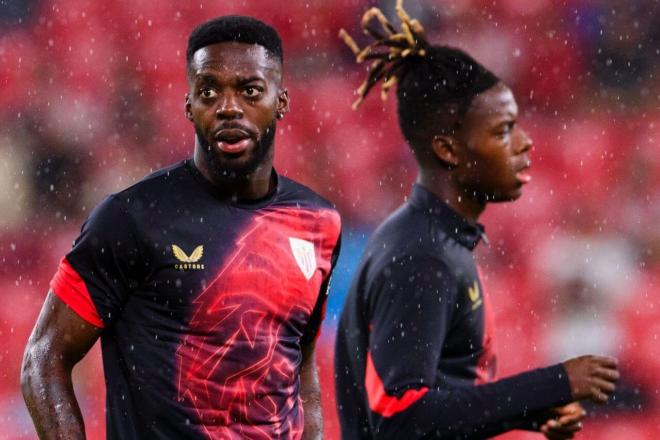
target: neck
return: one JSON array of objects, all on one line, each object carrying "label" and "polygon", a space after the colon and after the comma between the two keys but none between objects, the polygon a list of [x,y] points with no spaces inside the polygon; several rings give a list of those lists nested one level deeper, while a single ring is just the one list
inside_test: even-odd
[{"label": "neck", "polygon": [[429,171],[421,169],[416,182],[431,192],[437,197],[446,203],[461,216],[473,223],[477,223],[480,216],[485,209],[486,203],[478,200],[468,194],[463,190],[457,187],[456,183],[451,178],[450,173],[443,170],[435,170]]},{"label": "neck", "polygon": [[218,191],[230,198],[248,200],[253,200],[262,198],[272,191],[275,185],[275,180],[273,175],[272,158],[267,158],[250,174],[230,176],[225,176],[213,169],[204,155],[200,148],[195,148],[193,160],[196,167],[205,179],[215,186]]}]

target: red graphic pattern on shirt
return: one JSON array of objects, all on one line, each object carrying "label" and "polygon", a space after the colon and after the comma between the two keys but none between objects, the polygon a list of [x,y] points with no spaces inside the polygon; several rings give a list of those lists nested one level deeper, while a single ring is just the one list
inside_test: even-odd
[{"label": "red graphic pattern on shirt", "polygon": [[[303,414],[299,394],[298,372],[301,359],[299,343],[318,297],[320,287],[330,271],[332,254],[339,235],[339,218],[336,212],[328,210],[270,209],[254,219],[236,243],[234,252],[226,259],[217,276],[193,302],[193,311],[187,332],[176,352],[178,367],[178,400],[193,409],[195,419],[190,422],[199,425],[209,439],[298,439],[302,436]],[[289,237],[308,241],[314,244],[317,269],[308,282],[292,253]]]}]

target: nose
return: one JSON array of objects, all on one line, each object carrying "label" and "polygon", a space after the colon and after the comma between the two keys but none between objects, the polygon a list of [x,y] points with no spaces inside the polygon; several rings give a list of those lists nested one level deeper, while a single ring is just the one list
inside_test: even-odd
[{"label": "nose", "polygon": [[243,116],[243,111],[240,105],[237,98],[231,93],[226,93],[220,96],[216,110],[216,116],[220,119],[227,119],[231,120],[236,119],[241,119]]},{"label": "nose", "polygon": [[529,151],[533,146],[533,142],[524,130],[520,129],[519,132],[519,139],[516,151],[517,154],[522,154]]}]

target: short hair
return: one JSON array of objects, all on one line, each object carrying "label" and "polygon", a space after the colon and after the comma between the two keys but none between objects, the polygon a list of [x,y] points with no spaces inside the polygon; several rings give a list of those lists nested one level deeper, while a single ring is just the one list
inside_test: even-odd
[{"label": "short hair", "polygon": [[204,47],[214,44],[225,42],[236,42],[259,45],[263,47],[281,63],[283,59],[282,42],[276,30],[272,27],[261,21],[251,17],[236,15],[229,15],[215,18],[197,26],[190,34],[186,51],[186,63],[188,67],[191,63],[195,52]]},{"label": "short hair", "polygon": [[[364,100],[369,92],[379,81],[383,81],[381,96],[384,100],[390,88],[397,83],[397,93],[399,124],[404,135],[414,149],[417,140],[425,136],[430,128],[445,134],[451,134],[467,111],[475,96],[500,82],[499,78],[462,50],[445,46],[430,45],[424,35],[424,30],[419,21],[410,18],[402,7],[402,0],[397,0],[396,11],[401,23],[401,30],[397,31],[378,8],[372,8],[365,13],[362,19],[362,26],[366,34],[371,36],[376,41],[362,50],[344,30],[340,30],[340,36],[356,55],[358,62],[373,60],[366,80],[358,90],[358,99],[354,104],[355,109]],[[382,30],[371,25],[375,18],[379,22]]]}]

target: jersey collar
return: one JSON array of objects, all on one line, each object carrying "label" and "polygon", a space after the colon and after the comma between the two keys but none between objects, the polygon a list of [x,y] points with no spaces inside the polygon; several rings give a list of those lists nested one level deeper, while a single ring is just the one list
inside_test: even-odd
[{"label": "jersey collar", "polygon": [[478,223],[472,223],[460,215],[435,195],[419,184],[415,184],[412,189],[408,202],[414,207],[428,214],[436,221],[443,231],[469,250],[473,250],[482,238],[487,245],[489,240],[486,238],[484,226]]},{"label": "jersey collar", "polygon": [[228,197],[223,193],[203,176],[194,163],[194,159],[190,158],[185,161],[188,169],[196,180],[212,195],[218,199],[228,204],[239,208],[248,209],[260,209],[268,206],[275,200],[280,192],[281,186],[281,180],[275,169],[272,170],[272,178],[274,181],[274,186],[272,190],[262,198],[252,200],[248,199],[236,199]]}]

